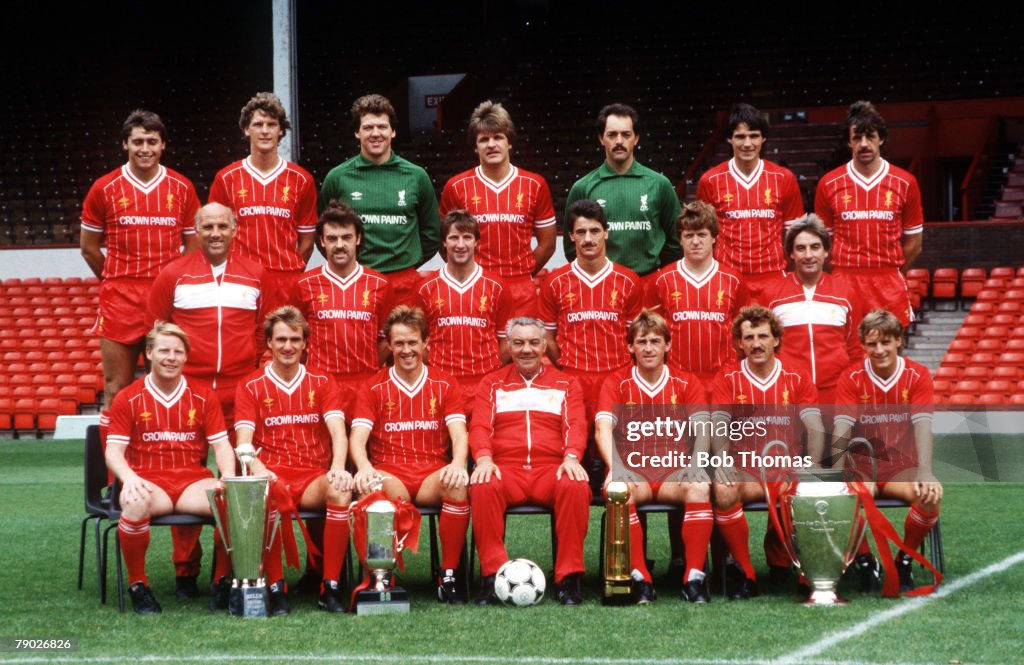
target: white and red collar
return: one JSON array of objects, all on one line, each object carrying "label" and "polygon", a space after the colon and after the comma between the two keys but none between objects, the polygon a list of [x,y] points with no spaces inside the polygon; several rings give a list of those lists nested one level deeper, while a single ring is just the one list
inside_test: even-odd
[{"label": "white and red collar", "polygon": [[389,368],[389,376],[398,389],[406,395],[411,398],[415,397],[426,383],[428,372],[427,365],[421,366],[421,374],[411,385],[406,383],[398,375],[394,367]]},{"label": "white and red collar", "polygon": [[489,189],[496,193],[501,193],[518,175],[518,170],[515,166],[510,164],[510,169],[508,174],[500,182],[492,180],[486,176],[481,166],[475,167],[475,173],[478,179]]},{"label": "white and red collar", "polygon": [[747,358],[741,362],[741,371],[753,386],[764,392],[771,388],[782,374],[782,363],[776,356],[775,361],[775,365],[772,371],[766,379],[762,379],[749,369]]},{"label": "white and red collar", "polygon": [[345,278],[340,277],[330,269],[326,263],[322,267],[322,274],[326,277],[333,283],[343,290],[348,288],[355,284],[363,274],[363,267],[357,263],[355,269]]},{"label": "white and red collar", "polygon": [[183,395],[187,387],[186,378],[182,376],[177,387],[172,392],[168,394],[163,393],[155,384],[152,380],[151,376],[147,374],[144,381],[145,388],[153,397],[156,401],[166,408],[172,407]]},{"label": "white and red collar", "polygon": [[277,165],[268,173],[263,173],[251,163],[251,155],[242,160],[243,168],[259,183],[264,186],[268,185],[277,178],[280,173],[284,171],[287,166],[287,161],[279,156]]},{"label": "white and red collar", "polygon": [[295,376],[292,380],[287,382],[274,372],[271,363],[267,363],[265,371],[266,375],[278,388],[290,396],[294,393],[306,375],[306,369],[304,365],[299,364],[299,369]]},{"label": "white and red collar", "polygon": [[757,165],[753,171],[749,176],[744,174],[736,165],[736,160],[733,158],[728,161],[728,169],[733,178],[743,187],[748,190],[755,186],[764,171],[764,161],[759,158]]},{"label": "white and red collar", "polygon": [[451,288],[460,294],[463,294],[470,290],[483,275],[483,269],[476,263],[474,270],[468,279],[464,283],[460,283],[447,269],[447,265],[443,265],[439,272],[440,278]]},{"label": "white and red collar", "polygon": [[570,268],[574,274],[590,288],[594,288],[608,276],[613,270],[613,261],[606,259],[606,263],[596,274],[592,275],[586,272],[578,263],[578,259],[574,259],[570,265]]},{"label": "white and red collar", "polygon": [[702,276],[698,278],[697,276],[686,268],[684,263],[685,259],[679,259],[677,262],[677,270],[684,279],[696,288],[700,288],[707,284],[718,271],[719,267],[717,260],[713,259],[709,270]]},{"label": "white and red collar", "polygon": [[167,175],[167,169],[162,165],[158,165],[157,170],[157,175],[147,182],[140,180],[132,171],[129,164],[122,165],[122,176],[137,189],[144,194],[148,194],[155,190]]},{"label": "white and red collar", "polygon": [[667,366],[663,366],[661,374],[659,378],[654,384],[650,384],[644,379],[636,366],[632,367],[632,376],[634,381],[643,393],[644,392],[649,398],[655,398],[665,387],[669,380],[670,373]]},{"label": "white and red collar", "polygon": [[853,159],[848,163],[846,169],[848,175],[853,182],[866,191],[869,191],[879,184],[889,173],[890,166],[887,160],[880,158],[882,165],[872,176],[868,177],[861,174],[854,166]]},{"label": "white and red collar", "polygon": [[888,392],[897,385],[902,374],[906,366],[906,363],[903,357],[898,356],[896,370],[890,377],[886,378],[881,377],[874,371],[869,358],[864,358],[864,364],[867,375],[871,382],[884,392]]}]

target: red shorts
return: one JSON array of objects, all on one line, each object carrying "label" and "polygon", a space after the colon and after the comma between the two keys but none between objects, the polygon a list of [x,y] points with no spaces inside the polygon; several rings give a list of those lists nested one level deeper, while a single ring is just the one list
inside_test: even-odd
[{"label": "red shorts", "polygon": [[401,465],[384,463],[372,465],[381,475],[392,476],[401,482],[409,493],[411,501],[415,501],[416,497],[424,482],[431,474],[446,466],[449,462],[443,461],[420,464],[407,463]]},{"label": "red shorts", "polygon": [[748,290],[750,295],[750,304],[755,303],[763,305],[767,304],[762,297],[766,290],[785,276],[785,270],[757,273],[740,273],[741,280]]},{"label": "red shorts", "polygon": [[172,504],[176,506],[182,494],[188,487],[197,482],[214,477],[212,471],[204,466],[189,466],[170,469],[153,470],[136,472],[140,477],[162,489],[170,497]]},{"label": "red shorts", "polygon": [[571,376],[575,377],[580,383],[582,387],[588,425],[592,430],[596,414],[597,404],[603,381],[611,372],[588,372],[565,367],[563,371]]},{"label": "red shorts", "polygon": [[266,467],[275,474],[280,482],[285,483],[296,507],[300,506],[302,497],[307,487],[320,477],[327,474],[327,470],[296,467],[277,466],[271,467]]},{"label": "red shorts", "polygon": [[100,337],[126,345],[133,345],[143,341],[151,326],[147,316],[149,297],[152,280],[134,279],[109,279],[103,281],[100,286],[98,316],[92,331]]},{"label": "red shorts", "polygon": [[415,306],[418,298],[417,293],[417,287],[422,277],[415,268],[412,267],[400,270],[385,275],[392,288],[393,294],[392,306],[404,305]]},{"label": "red shorts", "polygon": [[295,294],[295,286],[299,278],[303,274],[302,271],[279,271],[265,270],[261,296],[263,303],[264,310],[269,313],[284,305],[297,305]]},{"label": "red shorts", "polygon": [[236,389],[238,384],[244,376],[234,377],[219,376],[211,377],[200,377],[186,374],[187,381],[193,385],[211,389],[216,393],[221,405],[228,433],[233,437],[234,409]]},{"label": "red shorts", "polygon": [[503,278],[509,289],[509,318],[522,317],[538,318],[537,304],[538,300],[537,287],[531,276],[526,275],[514,277],[507,277]]},{"label": "red shorts", "polygon": [[874,309],[884,309],[895,315],[906,328],[914,319],[909,290],[904,276],[897,267],[875,268],[856,268],[838,267],[833,270],[833,275],[844,275],[851,285],[851,291],[859,294],[865,313]]}]

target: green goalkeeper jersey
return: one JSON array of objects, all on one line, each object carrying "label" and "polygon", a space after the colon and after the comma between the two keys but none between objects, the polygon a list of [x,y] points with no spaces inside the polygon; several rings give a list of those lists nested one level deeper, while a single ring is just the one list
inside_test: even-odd
[{"label": "green goalkeeper jersey", "polygon": [[[609,259],[642,275],[653,273],[661,267],[682,257],[675,223],[681,209],[676,193],[666,177],[634,161],[629,170],[620,176],[605,163],[574,183],[569,192],[567,206],[578,200],[585,199],[595,200],[602,206],[609,222],[607,253]],[[566,259],[572,261],[576,255],[566,217],[564,244]]]},{"label": "green goalkeeper jersey", "polygon": [[440,220],[436,194],[425,170],[392,152],[390,160],[378,165],[368,160],[360,153],[331,170],[323,182],[318,203],[321,213],[333,198],[348,204],[360,215],[364,225],[364,237],[359,250],[359,262],[383,273],[389,273],[420,265],[434,256],[439,246]]}]

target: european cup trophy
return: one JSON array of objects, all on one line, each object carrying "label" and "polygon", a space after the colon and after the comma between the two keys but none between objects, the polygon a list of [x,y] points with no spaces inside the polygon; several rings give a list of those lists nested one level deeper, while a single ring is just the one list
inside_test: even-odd
[{"label": "european cup trophy", "polygon": [[242,476],[223,478],[224,490],[207,490],[216,527],[223,541],[233,568],[233,581],[229,604],[229,614],[248,618],[267,616],[267,601],[266,584],[263,575],[263,557],[275,535],[278,521],[268,509],[269,478],[249,476],[249,466],[257,453],[250,444],[242,444],[235,451],[241,463]]},{"label": "european cup trophy", "polygon": [[[368,573],[368,587],[357,591],[355,595],[356,615],[407,613],[411,610],[407,591],[396,585],[393,571],[397,564],[396,553],[395,503],[385,498],[373,500],[364,510],[366,522],[365,532],[366,542],[365,558],[362,562]],[[373,491],[379,491],[381,483],[378,483]]]},{"label": "european cup trophy", "polygon": [[860,516],[860,500],[844,480],[842,470],[815,470],[797,473],[795,485],[779,495],[779,519],[784,533],[783,542],[794,564],[803,574],[812,590],[804,604],[811,606],[830,606],[847,604],[846,600],[839,597],[836,590],[841,575],[853,560],[864,534],[865,525]]},{"label": "european cup trophy", "polygon": [[630,494],[628,486],[625,482],[613,481],[608,484],[605,519],[604,562],[604,584],[602,598],[602,603],[606,605],[624,604],[631,600],[633,582],[630,572],[629,510],[628,505]]}]

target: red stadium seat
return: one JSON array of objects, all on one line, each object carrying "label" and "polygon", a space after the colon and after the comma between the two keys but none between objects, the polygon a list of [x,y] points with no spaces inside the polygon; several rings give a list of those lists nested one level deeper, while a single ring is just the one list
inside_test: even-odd
[{"label": "red stadium seat", "polygon": [[8,288],[14,286],[19,286],[22,284],[22,280],[20,278],[12,277],[2,279],[2,285]]},{"label": "red stadium seat", "polygon": [[948,350],[949,353],[969,353],[973,351],[977,343],[977,341],[973,339],[954,339],[950,344]]},{"label": "red stadium seat", "polygon": [[965,354],[956,352],[947,352],[943,357],[941,365],[945,366],[962,368],[966,363],[966,358]]},{"label": "red stadium seat", "polygon": [[24,362],[25,358],[25,354],[21,351],[10,350],[3,353],[2,357],[6,370],[10,371],[9,365],[12,363]]},{"label": "red stadium seat", "polygon": [[999,406],[1005,404],[1008,400],[1007,396],[1000,393],[995,393],[985,392],[978,396],[977,401],[978,405],[995,406]]},{"label": "red stadium seat", "polygon": [[970,355],[968,365],[974,365],[992,367],[995,363],[995,354],[982,351],[984,352],[976,352]]},{"label": "red stadium seat", "polygon": [[89,351],[82,349],[77,349],[69,352],[61,351],[61,357],[72,363],[82,361],[88,360],[92,357]]},{"label": "red stadium seat", "polygon": [[946,404],[957,405],[972,405],[976,403],[977,398],[974,393],[953,393],[945,402]]},{"label": "red stadium seat", "polygon": [[977,302],[990,302],[994,304],[999,302],[1001,299],[1001,291],[992,289],[982,289],[977,295]]},{"label": "red stadium seat", "polygon": [[982,381],[986,381],[990,378],[991,372],[991,366],[986,366],[970,365],[965,367],[961,375],[961,379],[972,379]]},{"label": "red stadium seat", "polygon": [[1010,404],[1016,405],[1020,405],[1024,406],[1024,393],[1019,392],[1014,394],[1010,398]]},{"label": "red stadium seat", "polygon": [[1004,301],[999,303],[996,309],[997,313],[1018,313],[1022,311],[1022,302],[1019,300],[1013,300],[1011,301]]},{"label": "red stadium seat", "polygon": [[960,379],[953,386],[954,393],[967,393],[976,394],[980,392],[982,383],[980,381],[973,379]]},{"label": "red stadium seat", "polygon": [[1015,269],[1011,267],[1000,266],[992,269],[989,274],[990,277],[997,277],[1007,279],[1012,279],[1015,275]]},{"label": "red stadium seat", "polygon": [[1004,292],[1004,298],[1011,301],[1015,301],[1019,302],[1024,300],[1024,289],[1020,289],[1012,288],[1014,289],[1009,289]]},{"label": "red stadium seat", "polygon": [[984,391],[990,393],[999,393],[1007,395],[1012,393],[1014,387],[1010,380],[992,378],[984,385]]},{"label": "red stadium seat", "polygon": [[988,277],[983,284],[982,289],[987,290],[993,290],[1000,291],[1006,289],[1006,279],[995,277]]},{"label": "red stadium seat", "polygon": [[1017,367],[1004,365],[999,365],[994,366],[992,375],[994,379],[1005,379],[1014,382],[1020,379],[1022,375],[1022,369]]},{"label": "red stadium seat", "polygon": [[13,411],[13,428],[18,431],[31,431],[36,429],[36,413],[38,409],[38,402],[33,398],[21,398],[15,400]]},{"label": "red stadium seat", "polygon": [[[946,395],[950,390],[952,385],[951,381],[945,379],[935,378],[933,382],[934,393],[938,396]],[[936,377],[939,375],[936,372]]]},{"label": "red stadium seat", "polygon": [[75,385],[60,385],[58,388],[58,397],[61,401],[61,414],[74,415],[78,413],[79,396],[78,389]]},{"label": "red stadium seat", "polygon": [[999,339],[1004,340],[1009,334],[1009,327],[1005,325],[1000,325],[990,322],[990,324],[983,329],[983,337],[990,339]]},{"label": "red stadium seat", "polygon": [[63,279],[64,286],[78,286],[82,285],[83,281],[82,277],[67,277]]},{"label": "red stadium seat", "polygon": [[38,401],[37,414],[37,426],[39,430],[48,432],[55,430],[57,418],[60,414],[60,403],[58,399],[54,398],[47,398]]},{"label": "red stadium seat", "polygon": [[954,381],[959,378],[962,368],[958,366],[948,366],[944,364],[935,371],[935,379],[942,379],[948,381]]},{"label": "red stadium seat", "polygon": [[1015,351],[1013,352],[1005,352],[1000,355],[997,360],[1001,365],[1014,366],[1019,368],[1024,367],[1024,353]]},{"label": "red stadium seat", "polygon": [[1002,353],[1005,342],[1004,338],[984,338],[977,341],[975,348],[976,351],[982,351],[994,353]]},{"label": "red stadium seat", "polygon": [[989,318],[986,314],[968,314],[963,321],[963,325],[966,326],[981,327],[987,325]]},{"label": "red stadium seat", "polygon": [[58,391],[55,385],[48,383],[46,384],[38,384],[34,385],[34,391],[33,396],[38,400],[46,398],[56,398],[58,394]]},{"label": "red stadium seat", "polygon": [[1024,339],[1015,337],[1007,339],[1004,345],[1004,351],[1013,352],[1017,352],[1024,351]]},{"label": "red stadium seat", "polygon": [[977,301],[971,305],[970,314],[989,315],[995,312],[995,305],[991,302]]},{"label": "red stadium seat", "polygon": [[[31,385],[32,381],[32,376],[26,373],[22,373],[24,369],[19,372],[9,374],[11,386],[18,386]],[[23,363],[17,363],[17,365],[24,367]]]},{"label": "red stadium seat", "polygon": [[0,431],[9,431],[13,429],[13,415],[14,409],[12,400],[8,397],[0,397]]},{"label": "red stadium seat", "polygon": [[965,325],[957,331],[956,339],[975,340],[979,337],[981,332],[978,327]]},{"label": "red stadium seat", "polygon": [[1012,327],[1016,325],[1018,316],[1011,314],[995,314],[990,319],[987,325]]},{"label": "red stadium seat", "polygon": [[932,275],[932,297],[939,299],[948,299],[957,297],[957,285],[959,278],[956,268],[937,268]]},{"label": "red stadium seat", "polygon": [[1024,289],[1024,276],[1017,276],[1008,282],[1009,288],[1016,289]]}]

